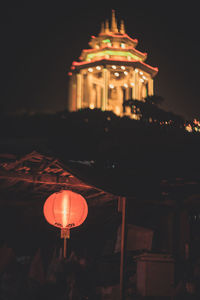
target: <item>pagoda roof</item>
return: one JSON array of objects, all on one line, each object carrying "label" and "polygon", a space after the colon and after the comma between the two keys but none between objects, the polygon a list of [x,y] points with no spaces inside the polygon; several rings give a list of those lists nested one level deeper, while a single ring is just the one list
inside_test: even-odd
[{"label": "pagoda roof", "polygon": [[132,47],[127,47],[123,49],[121,48],[110,47],[106,45],[104,46],[106,47],[102,47],[99,49],[83,49],[81,54],[80,59],[83,60],[86,58],[87,53],[96,53],[107,50],[116,51],[125,52],[129,51],[129,52],[138,56],[138,59],[146,60],[147,56],[147,53],[143,53],[136,49]]},{"label": "pagoda roof", "polygon": [[90,61],[91,62],[86,61],[78,62],[74,61],[71,68],[73,69],[71,70],[79,70],[83,68],[88,68],[93,66],[102,65],[112,65],[113,63],[117,65],[121,65],[123,62],[123,65],[141,69],[149,73],[154,77],[158,73],[158,69],[157,67],[153,67],[141,61],[135,60],[131,60],[122,59],[124,60],[114,59],[108,59],[102,58],[102,59]]},{"label": "pagoda roof", "polygon": [[129,36],[128,34],[124,33],[125,34],[117,33],[118,34],[110,33],[105,33],[107,34],[103,33],[100,33],[99,36],[107,36],[115,38],[124,38],[129,40],[137,45],[138,41],[138,39],[134,39]]},{"label": "pagoda roof", "polygon": [[125,33],[123,34],[119,33],[115,33],[110,32],[106,33],[100,33],[97,37],[95,36],[91,36],[92,39],[89,44],[92,46],[94,42],[105,39],[110,39],[110,38],[118,40],[123,40],[128,42],[134,47],[136,47],[138,43],[138,39],[134,39],[130,37],[130,36]]},{"label": "pagoda roof", "polygon": [[[148,73],[153,77],[158,73],[158,68],[151,66],[143,62],[147,59],[147,54],[135,49],[139,40],[131,38],[125,31],[125,27],[122,19],[120,27],[119,29],[115,15],[115,11],[112,9],[112,17],[110,25],[108,20],[102,23],[101,32],[96,36],[91,36],[91,40],[89,44],[93,49],[84,49],[81,54],[79,58],[81,60],[80,62],[74,61],[72,65],[71,70],[79,70],[85,67],[85,68],[95,66],[99,64],[103,64],[103,65],[115,63],[120,65],[121,64],[138,68],[140,68]],[[72,75],[72,71],[67,74]],[[123,47],[122,43],[126,44]]]}]

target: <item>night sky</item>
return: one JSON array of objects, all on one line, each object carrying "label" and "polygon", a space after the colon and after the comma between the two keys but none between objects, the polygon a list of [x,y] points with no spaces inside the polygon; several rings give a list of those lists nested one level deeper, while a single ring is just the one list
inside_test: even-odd
[{"label": "night sky", "polygon": [[114,4],[102,1],[85,1],[79,2],[59,1],[37,1],[27,0],[25,1],[6,1],[0,6],[1,56],[1,86],[0,90],[1,110],[9,112],[24,111],[32,112],[37,111],[53,112],[65,109],[67,104],[68,90],[68,78],[67,74],[73,60],[77,60],[83,48],[87,48],[91,35],[99,34],[101,22],[111,17],[111,10],[115,9],[118,20],[124,19],[127,33],[132,37],[139,40],[137,49],[148,54],[147,63],[160,69],[155,81],[155,92],[165,99],[163,107],[181,115],[188,119],[199,117],[200,105],[198,76],[199,78],[200,61],[199,57],[200,49],[199,20],[199,10],[198,1],[182,2],[156,1],[121,1],[121,4]]}]

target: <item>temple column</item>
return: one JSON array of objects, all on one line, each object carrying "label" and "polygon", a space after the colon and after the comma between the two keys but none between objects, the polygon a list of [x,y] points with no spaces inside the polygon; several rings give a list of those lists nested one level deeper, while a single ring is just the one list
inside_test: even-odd
[{"label": "temple column", "polygon": [[152,78],[151,77],[148,81],[148,93],[149,95],[147,96],[153,96],[154,94],[154,83]]},{"label": "temple column", "polygon": [[93,96],[93,86],[92,79],[93,75],[90,73],[88,73],[87,80],[88,80],[87,82],[88,96],[87,103],[87,107],[90,107],[91,104],[93,104],[93,98],[92,100]]},{"label": "temple column", "polygon": [[68,110],[71,111],[76,111],[76,101],[77,87],[76,76],[74,73],[71,77],[70,75],[69,93],[68,102]]},{"label": "temple column", "polygon": [[133,84],[131,84],[132,92],[130,95],[131,100],[132,99],[135,99],[135,73],[134,68],[131,74],[131,80],[129,81]]},{"label": "temple column", "polygon": [[97,88],[97,108],[101,108],[101,87],[98,83]]},{"label": "temple column", "polygon": [[82,74],[80,73],[78,74],[77,75],[77,109],[81,109],[82,105]]},{"label": "temple column", "polygon": [[135,74],[135,83],[134,81],[135,85],[135,98],[133,98],[139,100],[140,99],[139,95],[140,95],[139,91],[140,93],[140,85],[138,72],[134,72]]},{"label": "temple column", "polygon": [[103,70],[103,92],[102,107],[101,106],[102,110],[106,110],[108,101],[108,77],[109,73],[107,69],[105,67]]},{"label": "temple column", "polygon": [[133,72],[133,81],[134,85],[132,91],[132,98],[135,99],[136,99],[136,74],[134,69]]}]

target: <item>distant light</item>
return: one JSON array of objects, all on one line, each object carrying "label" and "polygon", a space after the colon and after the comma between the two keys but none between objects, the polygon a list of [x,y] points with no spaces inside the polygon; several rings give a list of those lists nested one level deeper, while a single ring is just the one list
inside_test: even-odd
[{"label": "distant light", "polygon": [[121,69],[124,70],[125,70],[125,66],[121,66]]},{"label": "distant light", "polygon": [[115,108],[115,113],[118,115],[120,115],[120,108],[121,107],[117,106]]},{"label": "distant light", "polygon": [[138,73],[139,70],[137,69],[135,69],[135,73]]},{"label": "distant light", "polygon": [[125,83],[124,86],[126,88],[128,88],[128,84]]},{"label": "distant light", "polygon": [[88,68],[89,73],[90,72],[93,72],[93,68]]},{"label": "distant light", "polygon": [[145,76],[141,77],[145,80],[146,80],[146,77]]},{"label": "distant light", "polygon": [[143,83],[144,83],[144,80],[142,79],[139,80]]},{"label": "distant light", "polygon": [[194,131],[192,129],[192,127],[189,123],[185,128],[186,131],[190,132]]},{"label": "distant light", "polygon": [[116,72],[113,74],[117,77],[119,77],[119,73],[117,72]]},{"label": "distant light", "polygon": [[125,48],[125,44],[123,43],[121,43],[121,48]]},{"label": "distant light", "polygon": [[114,69],[118,68],[114,65],[111,67]]},{"label": "distant light", "polygon": [[89,105],[90,109],[94,109],[94,107],[95,107],[93,103],[92,103]]},{"label": "distant light", "polygon": [[101,41],[104,43],[111,43],[110,39],[106,39]]},{"label": "distant light", "polygon": [[101,67],[99,66],[96,67],[97,70],[101,70]]},{"label": "distant light", "polygon": [[72,72],[68,72],[68,75],[71,76],[72,76]]},{"label": "distant light", "polygon": [[111,84],[108,86],[112,89],[115,87],[113,86],[115,85]]},{"label": "distant light", "polygon": [[143,72],[141,71],[138,73],[141,75],[143,75]]},{"label": "distant light", "polygon": [[136,84],[132,83],[129,85],[133,86]]},{"label": "distant light", "polygon": [[108,59],[110,58],[110,55],[105,55],[105,58]]},{"label": "distant light", "polygon": [[127,77],[128,73],[127,71],[126,71],[124,71],[124,75],[126,75]]}]

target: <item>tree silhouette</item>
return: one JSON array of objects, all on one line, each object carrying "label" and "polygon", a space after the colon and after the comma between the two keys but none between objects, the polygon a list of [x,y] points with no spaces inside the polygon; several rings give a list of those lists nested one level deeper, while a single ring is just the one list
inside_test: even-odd
[{"label": "tree silhouette", "polygon": [[141,121],[157,123],[161,125],[163,124],[167,124],[173,126],[183,127],[184,125],[184,119],[180,116],[171,112],[163,110],[158,106],[165,100],[160,96],[155,95],[153,96],[149,96],[142,100],[134,99],[130,99],[125,101],[123,105],[125,107],[131,107],[131,111],[132,115],[133,113],[137,115]]}]

